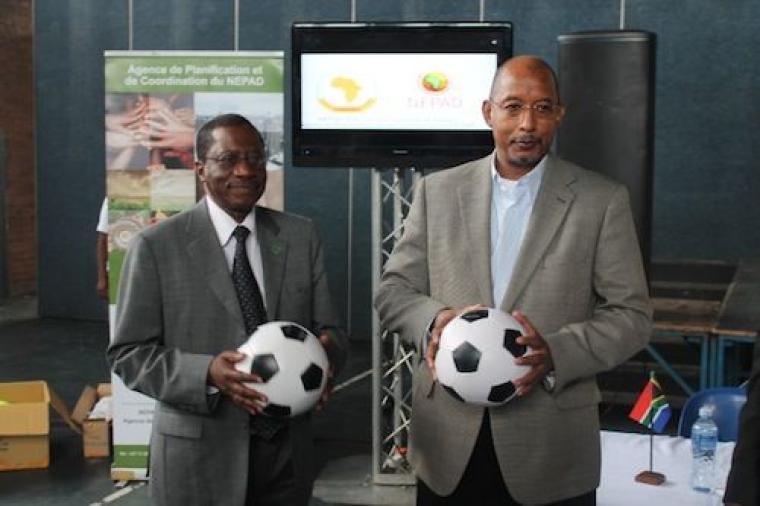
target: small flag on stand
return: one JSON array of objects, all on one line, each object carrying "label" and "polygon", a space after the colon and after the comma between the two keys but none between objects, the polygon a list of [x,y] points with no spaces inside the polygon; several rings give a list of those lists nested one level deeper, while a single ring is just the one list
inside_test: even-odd
[{"label": "small flag on stand", "polygon": [[661,388],[655,377],[654,372],[651,372],[649,381],[641,393],[629,416],[633,420],[658,433],[662,432],[671,416],[672,412],[666,398],[662,393]]},{"label": "small flag on stand", "polygon": [[661,485],[665,480],[665,474],[653,472],[653,432],[662,433],[672,413],[669,405],[653,372],[650,372],[650,378],[640,395],[637,401],[629,414],[630,418],[644,426],[650,431],[650,445],[649,470],[641,472],[635,477],[635,481],[653,485]]}]

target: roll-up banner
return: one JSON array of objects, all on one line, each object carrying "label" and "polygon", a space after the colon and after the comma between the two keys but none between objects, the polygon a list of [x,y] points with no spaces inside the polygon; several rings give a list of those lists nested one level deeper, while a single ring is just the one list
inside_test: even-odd
[{"label": "roll-up banner", "polygon": [[[112,335],[120,274],[127,246],[137,232],[192,206],[202,196],[193,170],[195,133],[206,121],[220,114],[237,113],[247,117],[263,134],[268,154],[266,191],[259,204],[279,210],[283,208],[284,113],[283,100],[283,52],[160,51],[105,51],[105,159],[109,229],[109,315]],[[127,388],[117,376],[112,375],[113,397],[113,450],[111,475],[114,480],[146,479],[148,474],[149,441],[154,407],[154,400]]]}]

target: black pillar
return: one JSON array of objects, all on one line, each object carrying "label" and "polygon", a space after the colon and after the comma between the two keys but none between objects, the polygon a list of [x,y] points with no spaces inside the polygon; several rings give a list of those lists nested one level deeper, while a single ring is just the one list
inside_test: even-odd
[{"label": "black pillar", "polygon": [[586,168],[605,174],[626,185],[630,193],[632,209],[646,266],[650,258],[654,110],[655,34],[638,31],[604,31],[600,32],[581,32],[559,36],[559,62],[558,75],[562,99],[568,111],[557,134],[557,152],[559,156]]}]

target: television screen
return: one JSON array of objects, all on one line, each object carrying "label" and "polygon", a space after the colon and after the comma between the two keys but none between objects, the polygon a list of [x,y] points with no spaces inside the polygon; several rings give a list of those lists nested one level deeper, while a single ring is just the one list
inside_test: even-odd
[{"label": "television screen", "polygon": [[292,35],[293,164],[300,166],[358,167],[440,167],[452,165],[488,154],[493,148],[491,134],[481,114],[481,103],[488,95],[493,75],[498,64],[511,55],[511,25],[507,23],[478,23],[434,24],[408,23],[404,24],[293,24]]}]

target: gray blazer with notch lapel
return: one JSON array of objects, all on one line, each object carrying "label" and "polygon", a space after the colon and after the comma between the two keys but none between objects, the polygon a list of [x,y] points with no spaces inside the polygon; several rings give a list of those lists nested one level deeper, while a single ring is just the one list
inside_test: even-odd
[{"label": "gray blazer with notch lapel", "polygon": [[[510,284],[500,307],[505,311],[522,310],[549,344],[558,378],[553,394],[535,387],[529,395],[488,411],[491,418],[493,440],[504,480],[514,498],[522,504],[540,504],[580,495],[598,487],[600,468],[599,422],[597,405],[601,398],[593,375],[618,365],[646,345],[651,329],[651,312],[641,259],[625,187],[604,177],[550,155]],[[438,310],[478,303],[492,307],[490,227],[491,183],[490,156],[425,177],[417,187],[402,237],[386,264],[375,302],[384,327],[418,345]],[[439,496],[452,493],[462,475],[474,446],[484,410],[456,401],[434,382],[424,360],[416,369],[413,390],[410,459],[417,475]]]},{"label": "gray blazer with notch lapel", "polygon": [[[192,208],[138,234],[130,244],[121,276],[114,338],[108,350],[108,359],[113,369],[129,387],[155,398],[157,402],[152,431],[150,473],[151,496],[158,505],[174,504],[183,506],[219,504],[243,505],[248,477],[249,415],[222,395],[207,395],[207,372],[212,358],[223,350],[235,350],[247,338],[231,276],[204,200]],[[256,211],[256,224],[263,265],[268,317],[272,320],[295,321],[317,332],[324,327],[339,328],[329,297],[321,243],[311,222],[306,219],[259,207]],[[313,479],[311,466],[312,446],[309,415],[290,420],[295,474],[309,491]],[[345,335],[332,331],[331,361],[338,372],[345,359],[346,347]]]}]

